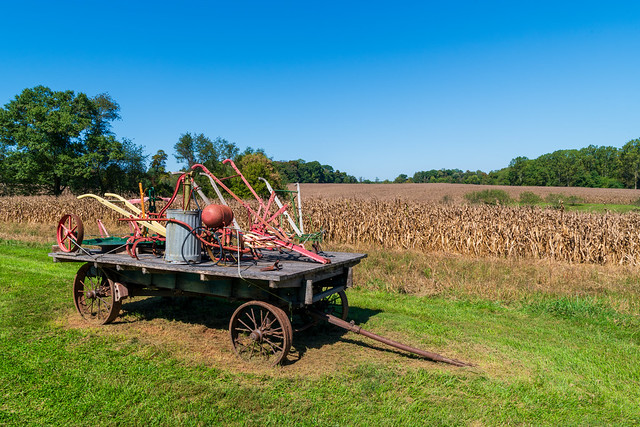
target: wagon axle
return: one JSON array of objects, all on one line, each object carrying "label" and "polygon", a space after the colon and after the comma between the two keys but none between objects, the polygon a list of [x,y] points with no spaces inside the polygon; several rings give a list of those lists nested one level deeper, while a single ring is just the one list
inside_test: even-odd
[{"label": "wagon axle", "polygon": [[93,300],[99,297],[104,296],[103,293],[99,292],[99,290],[90,290],[85,293],[85,299],[91,299]]}]

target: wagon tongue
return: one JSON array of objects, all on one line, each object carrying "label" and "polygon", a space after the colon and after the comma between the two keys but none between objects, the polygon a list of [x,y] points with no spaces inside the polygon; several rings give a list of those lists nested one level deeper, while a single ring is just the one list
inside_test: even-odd
[{"label": "wagon tongue", "polygon": [[349,331],[366,336],[381,343],[403,350],[433,361],[445,363],[460,367],[469,366],[476,366],[472,364],[454,359],[447,358],[439,354],[418,349],[383,337],[363,329],[352,322],[347,322],[339,318],[315,309],[309,309],[309,314],[318,320],[323,320]]}]

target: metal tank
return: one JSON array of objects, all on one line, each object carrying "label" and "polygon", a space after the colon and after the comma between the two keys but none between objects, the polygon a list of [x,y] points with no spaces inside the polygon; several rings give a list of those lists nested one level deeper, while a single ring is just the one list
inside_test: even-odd
[{"label": "metal tank", "polygon": [[[183,226],[175,223],[167,222],[166,231],[165,261],[177,264],[198,263],[201,261],[201,242],[187,229]],[[166,211],[166,218],[179,220],[189,225],[193,229],[201,226],[201,210],[196,210],[184,211],[181,209],[170,209]]]}]

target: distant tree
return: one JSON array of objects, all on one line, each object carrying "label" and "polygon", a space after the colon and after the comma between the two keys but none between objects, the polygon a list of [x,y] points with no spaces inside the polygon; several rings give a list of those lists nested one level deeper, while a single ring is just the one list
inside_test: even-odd
[{"label": "distant tree", "polygon": [[180,162],[186,169],[190,168],[193,164],[197,163],[196,142],[194,136],[190,132],[186,132],[180,136],[174,147],[175,152],[174,156],[178,162]]},{"label": "distant tree", "polygon": [[196,162],[204,165],[211,170],[215,170],[216,167],[219,161],[219,154],[217,148],[212,140],[201,133],[194,137],[195,158]]},{"label": "distant tree", "polygon": [[622,167],[621,174],[626,185],[629,188],[633,187],[634,189],[638,189],[638,181],[640,169],[640,139],[635,139],[626,143],[622,148],[620,154],[621,167]]},{"label": "distant tree", "polygon": [[214,175],[227,175],[231,173],[231,169],[221,163],[226,159],[230,159],[235,161],[239,160],[242,155],[253,153],[254,149],[247,148],[244,153],[240,153],[239,148],[233,143],[223,138],[217,137],[214,141],[203,134],[194,134],[187,132],[180,136],[179,140],[174,146],[175,152],[174,156],[183,166],[186,170],[196,163],[200,163],[207,167]]},{"label": "distant tree", "polygon": [[152,178],[153,183],[153,177],[158,176],[167,172],[166,169],[166,163],[168,159],[168,156],[164,150],[160,149],[154,156],[153,154],[151,161],[149,169],[149,173]]},{"label": "distant tree", "polygon": [[523,185],[525,178],[525,174],[527,166],[527,163],[529,163],[529,158],[520,156],[515,158],[510,162],[509,166],[509,180],[511,185]]},{"label": "distant tree", "polygon": [[282,180],[287,183],[294,183],[301,182],[299,170],[299,163],[305,161],[299,160],[292,160],[290,161],[282,161],[274,162],[274,165],[281,176]]},{"label": "distant tree", "polygon": [[143,151],[142,147],[135,144],[131,140],[123,139],[121,155],[118,161],[113,163],[111,167],[113,187],[117,192],[124,193],[138,190],[138,182],[142,182],[147,179],[146,168],[146,156]]},{"label": "distant tree", "polygon": [[274,162],[274,165],[281,175],[283,180],[288,183],[300,182],[301,183],[354,183],[359,181],[355,177],[339,170],[335,170],[332,165],[323,165],[316,161],[306,162],[301,159],[296,160]]},{"label": "distant tree", "polygon": [[166,163],[168,159],[168,156],[164,150],[158,150],[157,153],[152,156],[150,166],[147,172],[150,182],[147,186],[155,187],[154,188],[158,195],[168,193],[173,189],[173,185],[171,183],[171,176],[166,169]]},{"label": "distant tree", "polygon": [[[240,155],[238,147],[234,143],[230,142],[223,138],[218,137],[213,141],[199,133],[195,139],[195,144],[197,157],[197,161],[207,167],[213,173],[220,173],[227,170],[221,163],[227,159],[238,160]],[[243,154],[247,154],[254,151],[252,148],[248,147]]]},{"label": "distant tree", "polygon": [[393,182],[396,183],[404,183],[407,181],[408,177],[406,174],[401,174],[396,177]]},{"label": "distant tree", "polygon": [[301,165],[300,172],[301,178],[301,182],[312,183],[324,183],[324,171],[321,164],[317,161],[311,161]]}]

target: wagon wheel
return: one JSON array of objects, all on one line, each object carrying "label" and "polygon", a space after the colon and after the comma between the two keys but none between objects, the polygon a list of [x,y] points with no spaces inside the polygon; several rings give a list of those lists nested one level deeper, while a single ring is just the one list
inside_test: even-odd
[{"label": "wagon wheel", "polygon": [[[349,310],[348,300],[345,291],[339,291],[313,304],[313,307],[327,314],[332,315],[346,321]],[[327,290],[330,288],[322,288],[321,293]]]},{"label": "wagon wheel", "polygon": [[58,245],[63,252],[76,252],[82,243],[84,235],[84,231],[83,224],[79,216],[74,214],[68,214],[63,216],[59,222],[57,229],[57,241]]},{"label": "wagon wheel", "polygon": [[102,269],[96,268],[91,264],[87,263],[80,268],[75,277],[73,287],[73,296],[75,305],[77,310],[82,317],[89,322],[95,324],[106,324],[112,322],[118,316],[121,306],[121,301],[115,301],[114,282],[108,278],[106,274]]},{"label": "wagon wheel", "polygon": [[291,324],[284,311],[270,304],[259,301],[250,301],[240,306],[234,313],[231,318],[229,329],[232,345],[237,355],[244,360],[273,365],[281,363],[285,360],[292,344],[292,329]]},{"label": "wagon wheel", "polygon": [[[348,300],[345,291],[339,291],[313,304],[311,307],[324,313],[332,315],[343,320],[347,320],[349,309]],[[318,320],[309,315],[305,308],[298,312],[298,321],[295,332],[302,332],[314,326],[318,325]],[[331,288],[326,287],[322,287],[318,293],[323,292]]]}]

